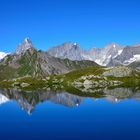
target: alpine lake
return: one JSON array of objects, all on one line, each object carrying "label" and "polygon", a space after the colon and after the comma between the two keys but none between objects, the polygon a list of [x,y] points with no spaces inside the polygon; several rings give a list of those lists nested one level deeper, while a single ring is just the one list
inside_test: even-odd
[{"label": "alpine lake", "polygon": [[14,88],[6,88],[0,89],[0,133],[1,139],[10,139],[14,138],[14,140],[19,139],[41,139],[52,140],[54,139],[67,140],[67,139],[74,140],[82,139],[87,140],[95,140],[99,139],[106,140],[119,140],[124,139],[139,140],[140,138],[139,134],[140,126],[140,91],[138,87],[119,87],[115,88],[110,88],[96,89],[92,91],[94,93],[84,93],[80,91],[74,89],[64,90],[56,90],[46,89],[26,90]]}]

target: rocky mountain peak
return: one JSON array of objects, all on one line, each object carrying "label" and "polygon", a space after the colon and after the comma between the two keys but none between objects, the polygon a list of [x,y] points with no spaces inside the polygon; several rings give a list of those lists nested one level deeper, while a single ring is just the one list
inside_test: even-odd
[{"label": "rocky mountain peak", "polygon": [[25,38],[24,41],[24,42],[28,43],[32,43],[31,42],[29,38]]},{"label": "rocky mountain peak", "polygon": [[56,46],[48,50],[48,53],[53,56],[56,57],[64,59],[67,58],[71,60],[83,60],[83,50],[81,49],[79,44],[77,43],[66,42],[61,45]]},{"label": "rocky mountain peak", "polygon": [[32,43],[29,38],[25,38],[23,42],[20,44],[18,46],[16,50],[16,54],[20,55],[21,54],[27,52],[25,51],[31,48],[34,48]]},{"label": "rocky mountain peak", "polygon": [[78,49],[80,49],[80,45],[79,44],[75,42],[76,43],[72,43],[74,44],[72,45],[75,50]]},{"label": "rocky mountain peak", "polygon": [[115,43],[110,43],[112,44],[108,44],[106,47],[106,49],[117,49],[121,47],[119,44]]}]

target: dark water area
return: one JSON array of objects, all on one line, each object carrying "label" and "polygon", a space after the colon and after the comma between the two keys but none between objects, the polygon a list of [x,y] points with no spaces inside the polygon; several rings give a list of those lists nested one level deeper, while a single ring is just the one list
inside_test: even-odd
[{"label": "dark water area", "polygon": [[94,96],[95,95],[89,97],[81,93],[82,96],[70,93],[64,91],[57,92],[41,90],[35,91],[30,92],[13,89],[0,89],[0,136],[2,140],[7,139],[21,140],[22,139],[34,139],[32,140],[40,139],[51,140],[56,139],[65,140],[69,139],[74,140],[121,140],[127,139],[134,140],[140,140],[140,94],[139,90],[135,89],[127,88],[117,88],[115,89],[105,90],[102,97]]}]

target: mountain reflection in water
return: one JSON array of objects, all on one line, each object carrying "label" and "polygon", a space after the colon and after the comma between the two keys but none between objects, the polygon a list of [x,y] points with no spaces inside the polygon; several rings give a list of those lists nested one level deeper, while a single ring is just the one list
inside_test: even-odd
[{"label": "mountain reflection in water", "polygon": [[99,93],[97,94],[101,94],[99,97],[93,93],[93,95],[89,97],[83,95],[86,95],[82,93],[81,92],[81,96],[74,94],[69,93],[64,91],[65,92],[59,91],[60,92],[43,90],[31,91],[25,91],[14,89],[0,89],[0,104],[6,103],[7,102],[11,100],[16,100],[17,102],[21,107],[21,108],[25,110],[29,115],[32,114],[37,104],[42,103],[40,102],[50,101],[56,104],[60,104],[68,107],[72,107],[81,105],[84,100],[84,99],[89,98],[94,99],[103,98],[111,102],[116,103],[125,99],[131,99],[140,100],[140,90],[139,90],[136,88],[117,88],[113,89],[104,89],[103,88],[102,93],[103,94]]}]

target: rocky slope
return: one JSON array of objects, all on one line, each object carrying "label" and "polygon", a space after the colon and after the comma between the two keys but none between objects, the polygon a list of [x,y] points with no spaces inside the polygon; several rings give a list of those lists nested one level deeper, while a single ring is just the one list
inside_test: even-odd
[{"label": "rocky slope", "polygon": [[61,45],[59,45],[48,50],[48,53],[53,56],[55,57],[64,59],[67,58],[71,60],[85,60],[86,51],[85,51],[82,49],[81,49],[79,44],[77,43],[65,42],[67,43],[65,43]]},{"label": "rocky slope", "polygon": [[128,46],[124,47],[124,48],[121,54],[116,57],[109,62],[107,66],[112,66],[125,65],[129,65],[134,62],[140,61],[140,45],[137,45],[133,46]]},{"label": "rocky slope", "polygon": [[[113,43],[108,45],[104,48],[100,49],[100,52],[98,52],[98,56],[97,54],[96,56],[93,60],[97,63],[104,66],[108,65],[108,64],[111,60],[112,59],[113,59],[119,55],[121,54],[123,47],[122,48],[119,44]],[[92,56],[91,57],[94,55],[91,53]],[[96,52],[94,53],[96,54]]]},{"label": "rocky slope", "polygon": [[135,61],[131,63],[127,66],[138,70],[140,70],[140,61]]}]

